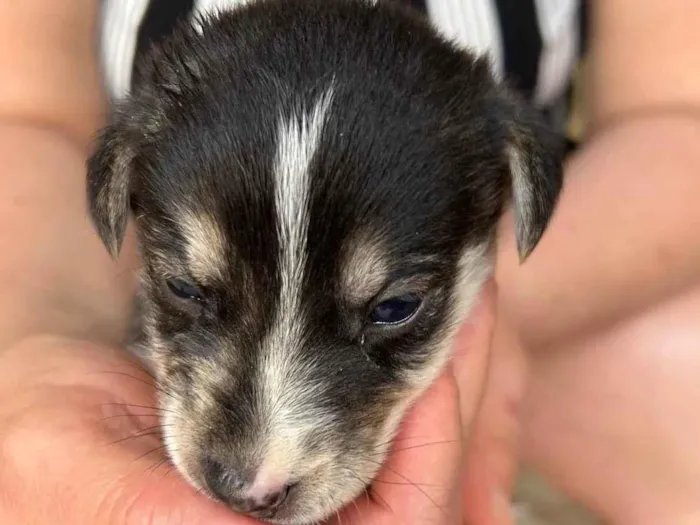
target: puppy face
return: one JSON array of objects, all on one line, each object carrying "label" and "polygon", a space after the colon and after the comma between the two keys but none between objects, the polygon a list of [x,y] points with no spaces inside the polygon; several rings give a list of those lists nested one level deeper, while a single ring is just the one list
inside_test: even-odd
[{"label": "puppy face", "polygon": [[520,253],[524,258],[537,243],[553,210],[561,182],[558,151],[529,112],[493,82],[486,64],[442,41],[426,24],[391,6],[336,0],[262,1],[204,22],[200,30],[183,28],[153,53],[140,73],[141,82],[102,135],[89,166],[89,200],[97,229],[112,254],[118,253],[130,208],[134,211],[142,254],[143,339],[157,374],[165,414],[166,444],[174,463],[193,484],[237,510],[279,523],[302,524],[323,519],[356,497],[375,476],[405,409],[437,376],[448,357],[454,330],[468,313],[491,270],[490,248],[496,224],[509,195],[514,197]]}]

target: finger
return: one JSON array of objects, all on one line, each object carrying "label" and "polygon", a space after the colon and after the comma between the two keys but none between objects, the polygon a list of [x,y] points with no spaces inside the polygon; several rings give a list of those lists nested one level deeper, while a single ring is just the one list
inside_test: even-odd
[{"label": "finger", "polygon": [[470,524],[485,525],[493,523],[506,524],[510,516],[508,498],[502,496],[501,483],[506,483],[503,462],[510,464],[511,446],[503,447],[503,441],[491,442],[497,437],[492,434],[494,423],[496,432],[503,432],[503,424],[498,413],[502,408],[499,401],[493,399],[493,394],[486,391],[487,379],[491,378],[489,383],[494,382],[494,374],[500,374],[500,359],[496,359],[496,367],[492,369],[492,354],[494,330],[496,321],[496,284],[492,279],[482,290],[479,303],[458,336],[454,362],[454,366],[460,392],[461,415],[465,434],[465,466],[463,480],[463,507]]},{"label": "finger", "polygon": [[[141,462],[109,488],[108,499],[96,509],[97,520],[90,523],[113,525],[246,525],[261,525],[256,521],[235,513],[192,489],[180,476],[169,467],[152,468],[159,460],[155,458],[151,461]],[[114,458],[121,465],[133,460],[133,457]]]},{"label": "finger", "polygon": [[[106,500],[96,510],[97,516],[105,516],[104,521],[96,521],[101,525],[135,525],[139,524],[190,525],[260,525],[257,521],[237,514],[220,504],[209,499],[186,482],[172,464],[168,461],[160,432],[149,432],[160,423],[155,421],[146,423],[141,419],[137,430],[126,437],[119,437],[115,444],[113,437],[125,435],[124,428],[117,432],[113,427],[104,437],[113,441],[102,449],[113,449],[108,452],[103,451],[101,458],[105,463],[103,468],[113,470],[109,478],[113,481],[108,487]],[[149,425],[143,430],[145,424]]]},{"label": "finger", "polygon": [[494,280],[486,283],[481,292],[477,304],[456,336],[453,360],[453,369],[459,390],[462,421],[464,426],[466,439],[468,440],[477,411],[481,404],[489,366],[492,342],[492,338],[496,316],[495,309],[496,286]]},{"label": "finger", "polygon": [[[117,433],[113,425],[100,425],[101,415],[95,412],[95,407],[110,399],[98,391],[78,387],[74,389],[63,388],[35,394],[32,398],[32,408],[23,412],[3,437],[3,459],[0,470],[3,494],[16,518],[7,523],[48,523],[78,525],[252,525],[253,521],[240,517],[196,492],[175,472],[166,475],[168,468],[164,462],[162,468],[154,468],[164,459],[159,435],[140,432],[137,426],[128,434],[134,438],[123,440],[124,426]],[[134,419],[124,418],[130,425]]]},{"label": "finger", "polygon": [[478,412],[465,461],[466,465],[464,482],[464,505],[469,522],[478,525],[506,525],[512,522],[510,496],[517,468],[519,429],[519,408],[524,392],[526,372],[526,364],[518,341],[500,317],[494,331],[492,354],[484,397]]}]

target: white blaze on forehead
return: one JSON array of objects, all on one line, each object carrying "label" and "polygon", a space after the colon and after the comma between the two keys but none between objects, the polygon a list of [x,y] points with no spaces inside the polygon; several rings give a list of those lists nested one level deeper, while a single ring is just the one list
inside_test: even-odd
[{"label": "white blaze on forehead", "polygon": [[275,323],[261,350],[258,408],[266,433],[261,436],[259,475],[263,477],[274,477],[292,468],[301,460],[301,441],[308,430],[322,424],[325,417],[314,410],[312,403],[320,386],[309,377],[305,364],[300,361],[303,323],[300,300],[307,257],[307,237],[309,218],[310,169],[321,139],[328,111],[333,99],[333,90],[331,86],[316,102],[312,108],[281,121],[278,129],[277,148],[274,165],[276,216],[280,250],[279,257],[279,274],[281,286]]}]

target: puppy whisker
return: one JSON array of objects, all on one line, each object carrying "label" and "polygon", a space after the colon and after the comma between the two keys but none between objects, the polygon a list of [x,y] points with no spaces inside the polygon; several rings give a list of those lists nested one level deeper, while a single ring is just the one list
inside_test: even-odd
[{"label": "puppy whisker", "polygon": [[97,373],[104,374],[109,374],[116,375],[129,378],[144,384],[150,387],[161,394],[175,401],[178,399],[171,393],[161,387],[156,383],[128,374],[124,372],[110,371],[95,372]]},{"label": "puppy whisker", "polygon": [[365,523],[364,516],[359,505],[357,503],[356,499],[354,499],[353,498],[352,503],[354,506],[360,519],[360,523]]},{"label": "puppy whisker", "polygon": [[110,446],[126,442],[127,441],[143,437],[156,436],[161,436],[162,434],[161,430],[169,425],[161,424],[141,429],[137,432],[123,438],[113,441],[109,443]]},{"label": "puppy whisker", "polygon": [[132,464],[154,453],[160,452],[161,451],[165,449],[165,445],[161,445],[159,446],[154,448],[145,453],[144,453],[137,457],[132,460]]},{"label": "puppy whisker", "polygon": [[163,414],[147,414],[129,413],[124,414],[118,414],[104,417],[99,420],[99,422],[102,422],[118,418],[146,418],[150,417],[157,418],[161,418]]},{"label": "puppy whisker", "polygon": [[147,368],[139,364],[127,362],[122,364],[114,367],[122,366],[134,369],[144,374],[155,382],[157,379]]},{"label": "puppy whisker", "polygon": [[[463,444],[462,440],[447,440],[425,443],[394,449],[390,451],[391,454],[395,454],[411,450],[419,449],[429,447],[440,445],[448,445]],[[384,454],[381,451],[377,454]]]},{"label": "puppy whisker", "polygon": [[[164,465],[169,464],[169,458],[165,457],[165,458],[159,461],[145,470],[147,471],[145,472],[154,474],[158,469]],[[163,448],[165,448],[164,445]]]},{"label": "puppy whisker", "polygon": [[378,465],[406,481],[408,486],[412,486],[431,502],[434,506],[439,511],[446,516],[447,514],[444,508],[439,505],[434,499],[421,485],[414,482],[391,467],[386,464],[377,463]]},{"label": "puppy whisker", "polygon": [[166,408],[154,406],[123,403],[109,402],[111,403],[103,403],[102,406],[112,406],[128,408],[134,408],[155,410],[159,413],[164,413],[164,412],[176,414],[176,412],[172,410]]},{"label": "puppy whisker", "polygon": [[420,439],[424,439],[424,437],[418,436],[404,436],[404,437],[388,439],[388,440],[377,443],[374,448],[381,448],[393,444],[407,441]]},{"label": "puppy whisker", "polygon": [[388,503],[377,491],[373,490],[373,486],[369,486],[368,490],[372,499],[378,500],[380,505],[383,506],[386,511],[393,515],[397,515],[396,514],[392,507]]}]

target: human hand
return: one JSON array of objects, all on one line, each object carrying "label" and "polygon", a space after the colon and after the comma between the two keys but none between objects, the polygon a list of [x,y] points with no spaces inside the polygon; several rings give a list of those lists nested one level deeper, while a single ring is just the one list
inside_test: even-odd
[{"label": "human hand", "polygon": [[[544,477],[611,524],[680,523],[697,520],[700,491],[700,456],[696,449],[700,427],[687,409],[700,403],[699,325],[700,289],[694,255],[698,244],[687,241],[698,231],[690,211],[697,191],[697,150],[691,147],[698,128],[686,119],[658,116],[618,126],[600,135],[571,160],[561,204],[542,242],[525,265],[517,266],[512,217],[507,217],[499,236],[497,279],[499,283],[498,314],[494,336],[489,386],[472,439],[466,494],[473,499],[467,507],[475,524],[509,523],[511,486],[519,459]],[[628,207],[605,206],[608,198],[616,199],[611,184],[637,189]],[[629,242],[616,243],[617,251],[593,250],[604,239],[623,239]],[[649,184],[635,184],[641,173]]]},{"label": "human hand", "polygon": [[[520,415],[522,402],[526,394],[528,363],[521,343],[512,327],[496,312],[499,298],[495,297],[491,313],[495,317],[490,323],[492,328],[489,351],[485,356],[487,360],[481,371],[482,385],[478,402],[463,401],[463,406],[470,407],[473,413],[463,415],[463,420],[469,427],[462,482],[463,496],[462,500],[466,523],[473,525],[511,525],[514,521],[513,507],[511,495],[518,469],[521,422]],[[470,371],[464,367],[457,375],[461,385]]]},{"label": "human hand", "polygon": [[159,420],[152,384],[141,368],[123,354],[110,348],[72,340],[42,339],[27,341],[0,354],[0,501],[0,523],[48,525],[133,525],[140,524],[179,525],[251,525],[256,522],[239,516],[198,494],[175,472],[169,473],[158,432]]},{"label": "human hand", "polygon": [[[700,401],[700,383],[696,380],[700,371],[700,333],[697,322],[700,305],[700,286],[610,327],[550,348],[533,348],[521,343],[512,328],[502,317],[497,319],[486,390],[471,438],[465,478],[465,512],[470,524],[487,525],[506,525],[514,522],[510,497],[520,462],[544,475],[548,483],[610,525],[638,525],[664,523],[696,523],[700,517],[700,454],[697,447],[700,424],[691,414]],[[579,514],[575,505],[566,511]]]},{"label": "human hand", "polygon": [[[253,525],[256,521],[236,514],[194,491],[167,462],[159,434],[159,410],[156,406],[152,381],[138,364],[114,349],[68,340],[44,339],[28,341],[0,355],[0,454],[0,523],[94,525],[158,523],[164,525]],[[396,439],[394,449],[366,495],[337,515],[337,524],[456,524],[462,522],[461,487],[463,417],[472,418],[483,386],[493,317],[493,292],[488,286],[472,322],[460,332],[458,350],[452,365],[409,412]],[[455,378],[457,369],[466,388],[459,389]]]}]

